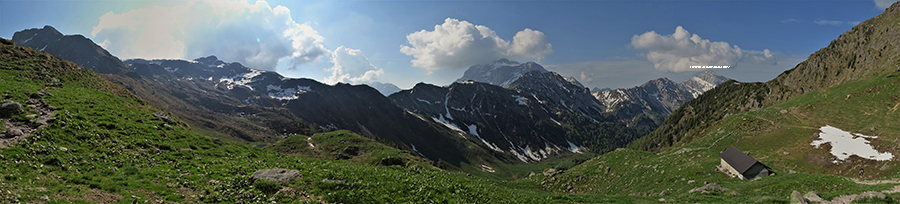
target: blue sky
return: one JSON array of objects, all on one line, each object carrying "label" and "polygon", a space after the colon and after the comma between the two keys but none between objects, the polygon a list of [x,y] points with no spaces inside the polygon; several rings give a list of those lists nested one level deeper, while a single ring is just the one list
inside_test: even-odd
[{"label": "blue sky", "polygon": [[191,59],[212,54],[227,62],[238,62],[257,69],[273,70],[290,77],[306,77],[329,83],[361,83],[376,81],[393,83],[405,89],[419,82],[446,85],[460,77],[468,65],[487,62],[503,56],[520,61],[537,61],[548,69],[577,79],[589,87],[632,87],[654,78],[666,77],[680,82],[705,69],[686,69],[687,65],[728,65],[732,68],[714,70],[717,74],[743,81],[766,81],[789,69],[860,22],[880,14],[891,1],[509,1],[200,1],[4,1],[0,2],[0,37],[9,38],[18,30],[52,25],[65,34],[83,34],[121,58],[174,58]]}]

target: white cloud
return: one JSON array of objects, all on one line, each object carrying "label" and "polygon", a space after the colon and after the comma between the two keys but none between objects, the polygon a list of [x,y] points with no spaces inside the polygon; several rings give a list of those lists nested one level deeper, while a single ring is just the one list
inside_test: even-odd
[{"label": "white cloud", "polygon": [[885,9],[892,5],[893,3],[899,1],[897,0],[874,0],[874,2],[877,8],[881,9]]},{"label": "white cloud", "polygon": [[580,76],[580,81],[583,83],[589,83],[593,82],[593,79],[594,73],[586,73],[585,71],[581,71]]},{"label": "white cloud", "polygon": [[491,29],[482,25],[475,25],[466,21],[461,21],[456,19],[446,18],[443,24],[435,26],[433,31],[423,30],[407,35],[407,40],[411,46],[401,45],[400,51],[415,58],[411,61],[413,66],[425,68],[430,71],[445,69],[463,68],[475,64],[485,63],[505,57],[510,58],[526,58],[539,60],[552,53],[552,47],[543,33],[539,31],[526,28],[515,35],[511,43],[501,38]]},{"label": "white cloud", "polygon": [[539,60],[552,53],[552,45],[547,40],[546,36],[542,32],[526,28],[525,30],[517,32],[517,33],[513,38],[512,44],[507,56],[522,56],[530,58],[534,58]]},{"label": "white cloud", "polygon": [[351,83],[357,83],[372,82],[379,79],[384,73],[384,69],[379,69],[370,63],[360,50],[354,49],[349,49],[342,46],[332,51],[332,61],[334,66],[325,70],[327,71],[331,71],[332,75],[325,78],[324,83],[333,84],[340,82]]},{"label": "white cloud", "polygon": [[103,15],[98,25],[94,27],[91,34],[95,40],[102,41],[102,46],[114,54],[122,58],[192,58],[213,55],[227,61],[237,61],[255,69],[274,70],[279,60],[290,61],[293,66],[317,60],[329,53],[322,43],[324,39],[309,25],[296,23],[291,17],[290,10],[282,6],[270,7],[266,1],[256,1],[255,5],[241,1],[194,0],[180,6],[143,8],[119,14],[110,12]]},{"label": "white cloud", "polygon": [[775,63],[774,55],[767,49],[762,51],[743,50],[736,45],[733,46],[726,42],[717,41],[713,42],[707,39],[702,39],[699,35],[690,33],[682,27],[678,26],[672,35],[663,35],[657,34],[654,30],[640,35],[634,35],[632,38],[631,46],[638,49],[646,49],[650,51],[643,56],[652,63],[657,70],[669,72],[702,71],[702,69],[690,69],[690,66],[715,65],[721,65],[734,66],[740,62],[763,63]]},{"label": "white cloud", "polygon": [[820,25],[840,25],[844,23],[842,21],[830,20],[817,20],[813,23]]},{"label": "white cloud", "polygon": [[797,19],[791,18],[790,19],[786,19],[781,21],[781,23],[796,23],[803,22]]}]

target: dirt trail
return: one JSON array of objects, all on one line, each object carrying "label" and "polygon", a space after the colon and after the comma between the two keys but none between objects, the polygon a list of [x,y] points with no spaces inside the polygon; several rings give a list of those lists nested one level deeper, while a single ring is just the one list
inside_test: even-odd
[{"label": "dirt trail", "polygon": [[[819,128],[803,126],[791,125],[778,124],[778,125],[786,127],[802,128],[807,129],[818,130]],[[777,125],[775,121],[770,120],[759,116],[754,116],[755,118],[769,122],[773,125]]]}]

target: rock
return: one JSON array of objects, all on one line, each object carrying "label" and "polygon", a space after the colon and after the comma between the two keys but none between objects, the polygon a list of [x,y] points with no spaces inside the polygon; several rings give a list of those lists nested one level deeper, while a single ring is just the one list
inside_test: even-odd
[{"label": "rock", "polygon": [[860,194],[858,199],[860,199],[877,198],[883,199],[886,197],[884,193],[873,191],[868,191]]},{"label": "rock", "polygon": [[283,169],[277,168],[271,169],[265,169],[259,170],[252,174],[251,177],[258,180],[264,180],[274,182],[285,182],[295,178],[299,178],[303,175],[297,170]]},{"label": "rock", "polygon": [[809,204],[809,200],[808,200],[801,195],[800,192],[799,192],[795,190],[795,191],[792,192],[790,196],[790,203],[793,204]]},{"label": "rock", "polygon": [[380,161],[380,165],[387,166],[403,166],[403,162],[400,158],[388,157],[389,158],[384,158]]},{"label": "rock", "polygon": [[6,138],[11,138],[15,137],[22,136],[24,135],[23,131],[19,129],[10,129],[4,132]]},{"label": "rock", "polygon": [[20,103],[16,102],[12,101],[14,102],[7,102],[0,105],[0,113],[9,114],[11,114],[19,112],[23,107]]},{"label": "rock", "polygon": [[347,146],[342,152],[345,154],[353,156],[357,156],[358,154],[359,148],[355,146]]},{"label": "rock", "polygon": [[697,192],[704,193],[710,193],[714,191],[718,191],[723,192],[728,191],[728,189],[722,187],[716,183],[710,183],[708,184],[707,184],[702,187],[696,188],[689,191],[689,193],[693,193]]},{"label": "rock", "polygon": [[167,115],[161,112],[157,112],[152,115],[163,121],[169,124],[174,124],[174,121]]},{"label": "rock", "polygon": [[549,168],[551,169],[547,169],[543,170],[542,174],[547,177],[550,177],[556,174],[557,172],[557,170],[553,168]]},{"label": "rock", "polygon": [[810,191],[803,195],[804,199],[805,198],[809,201],[813,202],[826,203],[830,203],[830,202],[825,200],[818,195],[815,191]]}]

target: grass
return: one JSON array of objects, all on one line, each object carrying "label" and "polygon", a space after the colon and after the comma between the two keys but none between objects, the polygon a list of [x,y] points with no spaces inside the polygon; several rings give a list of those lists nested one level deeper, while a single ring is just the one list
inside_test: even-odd
[{"label": "grass", "polygon": [[312,136],[298,135],[294,135],[278,142],[268,149],[294,156],[327,160],[346,160],[361,164],[380,165],[382,161],[392,157],[400,160],[402,166],[411,166],[416,165],[420,167],[432,167],[427,160],[414,155],[418,153],[398,149],[384,144],[370,138],[364,137],[347,130],[340,130],[336,131],[315,134]]},{"label": "grass", "polygon": [[[346,161],[329,161],[296,157],[261,148],[227,142],[222,143],[196,133],[182,123],[169,124],[152,115],[160,111],[137,98],[113,94],[108,91],[117,89],[88,70],[75,67],[67,70],[42,68],[42,64],[67,63],[52,57],[41,59],[41,52],[4,45],[2,50],[10,50],[25,57],[2,56],[0,64],[0,92],[8,92],[7,99],[25,104],[29,94],[44,89],[50,78],[56,78],[63,84],[62,88],[46,88],[52,95],[37,99],[57,108],[55,118],[50,125],[42,128],[25,140],[9,148],[0,149],[0,202],[7,203],[23,202],[80,203],[114,202],[123,203],[151,201],[176,202],[221,202],[225,203],[277,201],[287,202],[318,201],[338,203],[450,202],[537,202],[553,197],[546,193],[524,193],[535,191],[517,183],[499,184],[459,173],[427,168],[410,168],[359,164]],[[248,176],[257,170],[276,167],[300,170],[303,176],[288,183],[275,184],[255,181]],[[15,123],[33,124],[23,116],[33,113],[33,108],[28,108],[23,112],[11,117]],[[313,136],[325,137],[348,132],[336,132]],[[385,151],[380,153],[396,155],[397,151]],[[287,191],[283,193],[272,193],[275,189]]]}]

